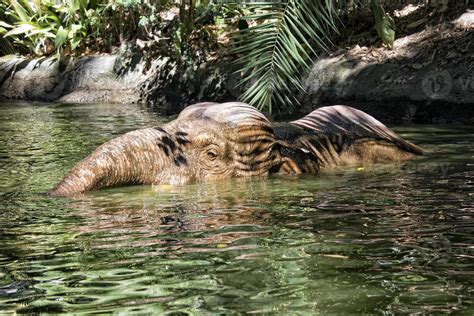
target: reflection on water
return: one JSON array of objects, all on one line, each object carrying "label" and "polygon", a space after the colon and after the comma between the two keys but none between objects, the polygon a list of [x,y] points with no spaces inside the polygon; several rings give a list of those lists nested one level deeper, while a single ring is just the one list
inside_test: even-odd
[{"label": "reflection on water", "polygon": [[185,186],[135,186],[102,190],[73,199],[53,199],[44,195],[72,165],[101,143],[117,135],[140,127],[157,125],[167,120],[135,106],[101,105],[50,105],[17,104],[0,104],[0,311],[29,313],[88,312],[154,313],[177,311],[185,313],[372,313],[461,312],[471,315],[474,311],[474,238],[473,173],[474,137],[472,128],[451,126],[417,126],[396,128],[400,133],[428,150],[428,154],[420,159],[401,165],[376,166],[371,168],[338,170],[317,176],[307,175],[298,177],[242,180],[237,179]]}]

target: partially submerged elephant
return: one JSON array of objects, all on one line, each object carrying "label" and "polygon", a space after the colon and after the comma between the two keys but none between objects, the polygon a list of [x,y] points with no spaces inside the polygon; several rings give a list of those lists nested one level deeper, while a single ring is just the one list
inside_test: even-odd
[{"label": "partially submerged elephant", "polygon": [[422,155],[422,149],[403,139],[374,118],[363,112],[350,107],[337,105],[317,109],[302,119],[286,123],[273,124],[252,106],[238,102],[224,103],[201,103],[190,106],[181,112],[177,119],[161,127],[136,130],[106,142],[74,167],[49,194],[53,196],[68,196],[99,188],[124,184],[182,184],[234,177],[266,176],[271,173],[317,173],[322,168],[345,165],[407,160],[416,155]]}]

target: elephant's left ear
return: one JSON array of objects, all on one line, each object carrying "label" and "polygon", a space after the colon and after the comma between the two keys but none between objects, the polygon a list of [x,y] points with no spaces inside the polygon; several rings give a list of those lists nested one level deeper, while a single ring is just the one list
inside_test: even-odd
[{"label": "elephant's left ear", "polygon": [[337,105],[318,108],[306,116],[298,120],[290,122],[290,124],[304,129],[314,135],[321,136],[331,136],[348,138],[353,140],[364,139],[382,140],[390,142],[394,144],[401,149],[419,155],[423,155],[423,150],[414,144],[402,138],[375,118],[359,110],[348,106]]},{"label": "elephant's left ear", "polygon": [[279,172],[282,173],[315,173],[319,171],[319,163],[318,158],[314,155],[307,149],[298,147],[287,142],[283,140],[276,140],[274,147],[279,152],[281,159],[282,163]]}]

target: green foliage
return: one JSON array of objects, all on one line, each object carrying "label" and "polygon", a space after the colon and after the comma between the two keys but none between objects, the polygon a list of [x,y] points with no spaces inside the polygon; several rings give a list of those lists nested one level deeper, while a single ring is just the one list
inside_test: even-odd
[{"label": "green foliage", "polygon": [[7,38],[3,38],[3,35],[8,32],[8,28],[9,24],[7,22],[9,21],[7,15],[6,17],[5,13],[7,6],[7,4],[3,2],[0,2],[0,56],[4,55],[13,54],[16,52],[14,45],[13,47],[13,42],[12,40]]},{"label": "green foliage", "polygon": [[112,34],[112,40],[121,42],[129,40],[133,38],[138,38],[145,39],[149,37],[152,26],[159,22],[157,17],[159,12],[169,7],[172,2],[171,0],[111,0],[105,4],[101,22],[107,29],[108,27],[107,33]]},{"label": "green foliage", "polygon": [[393,18],[389,14],[385,12],[379,0],[372,0],[371,5],[374,16],[375,22],[375,27],[379,36],[383,43],[391,49],[393,49],[394,42],[395,38],[395,23]]},{"label": "green foliage", "polygon": [[7,32],[3,34],[5,38],[11,38],[16,46],[26,47],[30,53],[38,55],[50,54],[54,51],[61,52],[65,50],[73,51],[80,45],[87,35],[87,31],[90,26],[93,16],[97,14],[95,1],[87,0],[64,0],[60,1],[40,0],[29,1],[25,0],[8,0],[9,6],[5,9],[4,14],[8,16],[10,23],[5,22],[1,24]]},{"label": "green foliage", "polygon": [[37,55],[47,55],[54,52],[61,53],[77,53],[91,51],[100,51],[118,45],[123,42],[135,38],[147,38],[150,29],[157,19],[157,15],[162,8],[166,8],[172,1],[168,0],[35,0],[31,1],[25,0],[6,0],[0,7],[0,16],[5,16],[0,25],[0,33],[18,48],[26,48],[29,53]]},{"label": "green foliage", "polygon": [[240,20],[246,22],[235,35],[234,44],[232,51],[240,56],[237,61],[240,66],[239,72],[243,74],[243,84],[250,84],[249,88],[241,96],[243,100],[255,106],[259,109],[271,111],[282,107],[292,108],[299,103],[294,91],[305,92],[300,80],[301,70],[308,70],[310,66],[309,59],[318,51],[327,50],[330,36],[332,32],[336,31],[336,20],[334,0],[315,1],[307,0],[286,0],[286,1],[241,3],[237,4],[247,13]]}]

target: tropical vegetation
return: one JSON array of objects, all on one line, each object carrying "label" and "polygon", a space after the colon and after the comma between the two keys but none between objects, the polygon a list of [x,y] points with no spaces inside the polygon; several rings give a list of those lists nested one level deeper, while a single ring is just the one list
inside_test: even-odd
[{"label": "tropical vegetation", "polygon": [[[0,34],[3,34],[4,39],[9,39],[11,46],[15,47],[18,51],[25,52],[35,55],[49,55],[54,53],[63,54],[78,54],[90,51],[102,51],[129,39],[143,37],[160,7],[164,7],[159,0],[116,0],[112,1],[102,0],[6,0],[6,3],[0,4]],[[3,45],[0,49],[3,53],[5,49]]]}]

